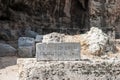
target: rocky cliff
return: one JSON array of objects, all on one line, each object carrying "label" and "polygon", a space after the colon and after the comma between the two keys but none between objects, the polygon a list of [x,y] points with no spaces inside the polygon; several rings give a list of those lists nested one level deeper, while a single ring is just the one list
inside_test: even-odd
[{"label": "rocky cliff", "polygon": [[31,27],[32,29],[40,34],[44,34],[52,32],[59,32],[69,34],[74,34],[86,32],[89,28],[93,26],[96,27],[105,28],[103,29],[114,27],[116,28],[117,32],[119,32],[120,18],[119,13],[120,15],[120,5],[119,0],[103,0],[105,1],[97,0],[98,1],[94,0],[0,0],[0,39],[9,40],[13,39],[17,39],[19,36],[23,36],[24,35],[24,31],[26,28],[27,27]]}]

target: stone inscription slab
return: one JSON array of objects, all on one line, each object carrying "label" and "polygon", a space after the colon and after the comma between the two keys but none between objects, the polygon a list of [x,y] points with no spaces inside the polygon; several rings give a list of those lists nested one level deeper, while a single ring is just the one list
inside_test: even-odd
[{"label": "stone inscription slab", "polygon": [[72,60],[73,61],[80,60],[80,43],[37,43],[36,46],[36,55],[37,61],[46,60],[52,60],[67,61],[71,61]]}]

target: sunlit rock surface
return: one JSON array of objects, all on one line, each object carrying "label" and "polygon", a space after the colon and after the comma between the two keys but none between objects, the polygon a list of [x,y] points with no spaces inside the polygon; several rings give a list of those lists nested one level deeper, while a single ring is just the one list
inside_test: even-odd
[{"label": "sunlit rock surface", "polygon": [[53,43],[60,42],[64,42],[64,40],[65,34],[62,34],[54,32],[43,36],[43,38],[42,42],[45,43]]},{"label": "sunlit rock surface", "polygon": [[99,55],[103,54],[104,50],[105,52],[106,46],[108,43],[108,39],[109,39],[107,35],[108,34],[105,34],[102,30],[98,28],[93,27],[90,29],[91,30],[86,33],[82,35],[83,39],[81,41],[82,48],[86,49],[89,53],[95,55]]}]

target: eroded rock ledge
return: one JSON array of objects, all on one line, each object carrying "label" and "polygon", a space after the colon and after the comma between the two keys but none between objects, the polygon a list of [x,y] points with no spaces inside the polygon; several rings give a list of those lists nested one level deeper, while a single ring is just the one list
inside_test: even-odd
[{"label": "eroded rock ledge", "polygon": [[36,59],[20,59],[18,60],[19,70],[19,80],[119,80],[120,78],[120,60],[113,61],[109,60],[97,62],[95,61],[83,61],[85,60],[81,61],[50,61],[46,62],[42,61],[40,62],[36,62]]}]

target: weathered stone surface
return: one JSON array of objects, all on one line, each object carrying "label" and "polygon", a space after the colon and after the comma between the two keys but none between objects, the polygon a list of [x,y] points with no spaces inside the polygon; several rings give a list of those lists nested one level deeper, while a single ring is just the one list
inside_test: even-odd
[{"label": "weathered stone surface", "polygon": [[37,43],[36,46],[36,57],[38,61],[43,60],[58,60],[62,61],[66,60],[70,61],[68,60],[80,60],[80,44],[78,43]]},{"label": "weathered stone surface", "polygon": [[90,8],[90,26],[92,27],[93,26],[101,28],[107,32],[108,29],[106,28],[112,28],[110,27],[115,28],[117,29],[115,31],[119,32],[120,31],[118,26],[120,25],[120,5],[119,0],[103,0],[105,1],[97,0],[91,0],[90,3],[91,3]]},{"label": "weathered stone surface", "polygon": [[18,53],[19,57],[33,57],[34,56],[34,52],[33,47],[29,46],[23,46],[18,48]]},{"label": "weathered stone surface", "polygon": [[89,30],[91,31],[86,32],[88,33],[82,35],[83,39],[81,40],[81,44],[82,48],[83,48],[85,49],[81,49],[85,51],[86,49],[86,52],[83,52],[86,54],[87,53],[95,55],[99,55],[103,54],[104,50],[105,52],[106,46],[108,43],[108,39],[109,39],[107,35],[108,34],[105,34],[102,30],[98,28],[93,27]]},{"label": "weathered stone surface", "polygon": [[116,51],[116,49],[113,41],[110,36],[108,36],[105,32],[104,34],[103,30],[96,27],[93,27],[89,30],[91,31],[89,31],[84,34],[79,35],[75,35],[71,36],[73,35],[68,35],[57,33],[51,33],[44,36],[43,37],[43,41],[41,42],[46,43],[55,43],[60,42],[58,43],[67,42],[76,42],[80,43],[82,48],[81,49],[81,53],[84,54],[90,54],[99,56],[103,54],[103,55],[107,53],[108,52],[110,52],[115,53]]},{"label": "weathered stone surface", "polygon": [[40,62],[36,62],[36,59],[20,59],[19,61],[18,59],[19,71],[19,80],[47,80],[45,79],[52,80],[119,80],[120,78],[120,71],[119,73],[120,67],[120,61],[105,61],[104,63],[104,61],[93,63],[90,61],[51,61],[46,62],[42,61]]},{"label": "weathered stone surface", "polygon": [[18,40],[18,47],[23,46],[34,46],[35,45],[35,41],[34,38],[26,37],[20,37]]},{"label": "weathered stone surface", "polygon": [[36,42],[42,42],[43,38],[44,35],[37,35],[35,41]]},{"label": "weathered stone surface", "polygon": [[16,55],[16,51],[18,51],[13,47],[9,45],[4,43],[0,43],[0,57],[7,56],[15,56]]},{"label": "weathered stone surface", "polygon": [[63,34],[58,33],[54,32],[43,36],[43,38],[42,42],[45,43],[51,43],[64,42],[64,39],[65,35]]},{"label": "weathered stone surface", "polygon": [[20,37],[18,41],[18,53],[20,57],[31,57],[35,56],[35,42],[34,38],[24,37]]}]

